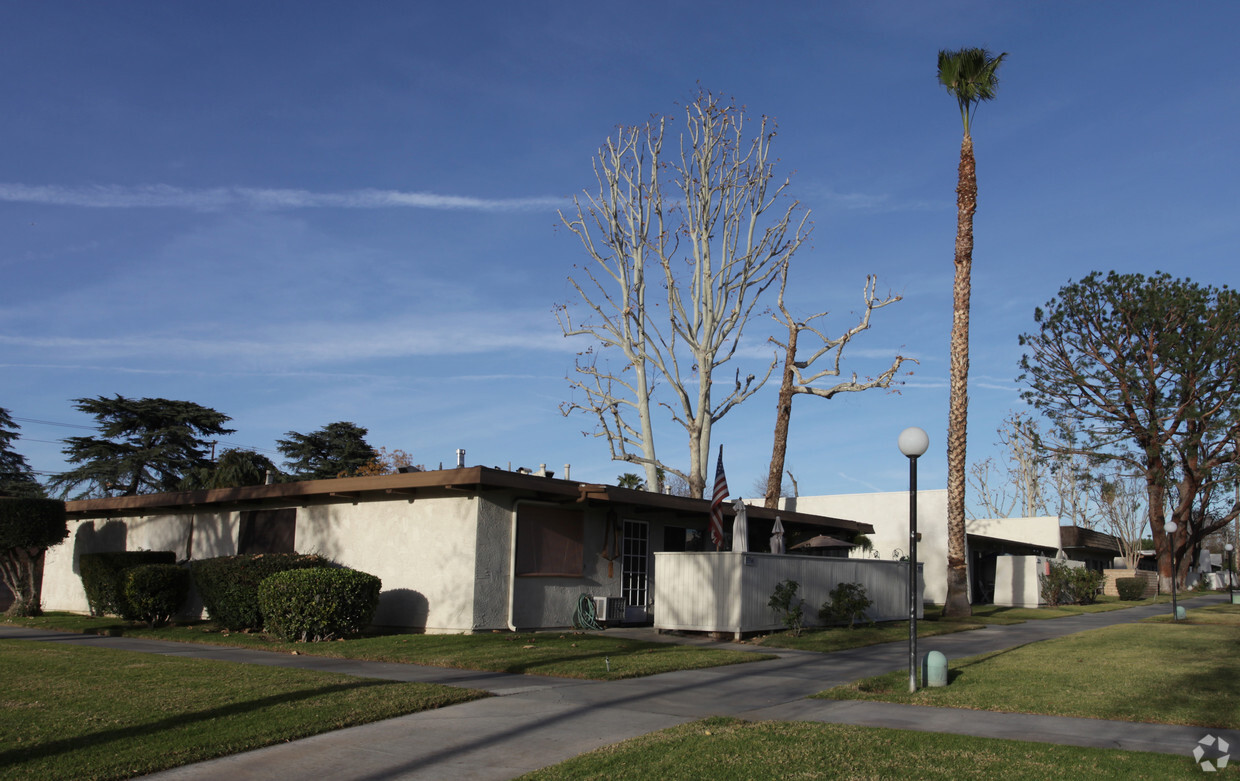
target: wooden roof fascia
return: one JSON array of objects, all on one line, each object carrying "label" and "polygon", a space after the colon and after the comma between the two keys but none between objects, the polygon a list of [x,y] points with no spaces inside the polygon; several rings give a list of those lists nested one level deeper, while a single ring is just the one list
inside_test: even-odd
[{"label": "wooden roof fascia", "polygon": [[[571,503],[597,502],[627,506],[627,512],[655,515],[666,513],[674,518],[705,523],[709,513],[709,500],[675,496],[613,486],[516,473],[487,467],[477,466],[456,469],[403,473],[373,477],[355,477],[164,494],[152,494],[68,502],[66,508],[70,519],[86,519],[112,515],[151,514],[182,511],[201,512],[247,505],[277,504],[307,507],[322,500],[345,499],[358,503],[366,494],[378,497],[400,495],[410,497],[424,493],[423,489],[465,493],[499,489],[531,495],[539,499]],[[771,520],[778,514],[784,521],[859,533],[873,533],[872,525],[848,520],[752,506],[747,509],[752,519]],[[724,515],[730,518],[735,514],[730,504],[724,504]]]}]

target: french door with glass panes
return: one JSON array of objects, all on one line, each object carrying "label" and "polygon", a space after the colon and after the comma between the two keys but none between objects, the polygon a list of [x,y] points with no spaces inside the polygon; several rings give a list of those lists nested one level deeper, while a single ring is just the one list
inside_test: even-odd
[{"label": "french door with glass panes", "polygon": [[648,570],[649,548],[649,524],[641,521],[625,520],[623,526],[622,549],[622,595],[625,601],[625,623],[645,623],[648,619]]}]

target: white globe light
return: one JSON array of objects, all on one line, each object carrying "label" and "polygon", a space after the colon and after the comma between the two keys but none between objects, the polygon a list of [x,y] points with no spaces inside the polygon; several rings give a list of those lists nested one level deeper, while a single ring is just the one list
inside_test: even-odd
[{"label": "white globe light", "polygon": [[1166,523],[1164,527],[1165,531],[1168,535],[1174,534],[1178,530],[1178,526],[1176,522],[1172,521]]},{"label": "white globe light", "polygon": [[918,457],[925,453],[929,443],[928,436],[924,430],[918,427],[908,427],[901,432],[898,439],[898,445],[901,452],[907,457],[913,458]]},{"label": "white globe light", "polygon": [[1234,546],[1229,543],[1225,545],[1225,550],[1226,552],[1230,552],[1234,550]]}]

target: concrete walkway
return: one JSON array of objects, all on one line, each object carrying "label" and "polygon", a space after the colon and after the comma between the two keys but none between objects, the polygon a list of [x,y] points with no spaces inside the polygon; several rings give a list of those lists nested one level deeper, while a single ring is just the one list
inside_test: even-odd
[{"label": "concrete walkway", "polygon": [[[694,639],[691,643],[780,654],[778,659],[702,670],[677,672],[626,681],[603,682],[465,671],[400,664],[363,662],[200,645],[45,632],[3,627],[0,637],[97,646],[151,653],[320,670],[385,679],[430,682],[484,689],[500,696],[370,724],[167,771],[148,777],[167,781],[325,778],[373,781],[393,779],[509,779],[621,740],[707,716],[734,716],[750,720],[800,720],[887,727],[1095,747],[1189,755],[1199,739],[1210,733],[1240,748],[1240,731],[849,701],[810,700],[805,697],[830,687],[908,666],[907,644],[899,642],[827,654],[771,649]],[[919,640],[919,654],[938,649],[950,659],[1002,649],[1169,612],[1169,606],[1158,605],[962,632]],[[608,632],[680,642],[687,640],[656,635],[650,630],[622,629]],[[1192,598],[1192,607],[1221,603],[1225,596]]]}]

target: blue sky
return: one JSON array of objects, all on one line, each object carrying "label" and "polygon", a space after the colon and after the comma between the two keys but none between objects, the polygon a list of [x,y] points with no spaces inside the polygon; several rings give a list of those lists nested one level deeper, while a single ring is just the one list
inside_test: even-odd
[{"label": "blue sky", "polygon": [[[1032,313],[1064,284],[1093,270],[1171,273],[1215,285],[1238,285],[1240,61],[1233,48],[1240,6],[1232,2],[956,3],[501,3],[6,3],[0,4],[5,116],[0,132],[6,163],[0,170],[0,403],[23,423],[19,450],[43,473],[65,469],[57,439],[81,433],[93,420],[71,408],[76,397],[114,394],[188,399],[231,415],[236,432],[223,443],[273,451],[277,437],[344,419],[369,428],[369,440],[434,467],[465,447],[469,464],[572,467],[572,478],[610,483],[630,467],[610,461],[604,443],[581,435],[593,421],[559,414],[578,343],[560,336],[552,308],[574,297],[566,278],[586,257],[555,213],[593,183],[591,157],[616,126],[676,112],[701,85],[778,120],[778,172],[794,176],[789,192],[813,213],[814,238],[794,259],[790,300],[798,314],[827,310],[831,332],[851,326],[867,273],[905,300],[881,311],[845,357],[864,376],[900,352],[920,361],[899,393],[795,400],[788,460],[803,494],[902,489],[908,472],[895,438],[909,424],[926,428],[932,443],[919,472],[923,487],[944,486],[948,343],[960,119],[953,100],[935,83],[936,51],[974,45],[1007,52],[997,101],[981,106],[974,127],[980,194],[976,221],[970,423],[970,460],[992,454],[996,427],[1009,410],[1020,409],[1018,335],[1033,328]],[[776,386],[772,384],[715,426],[734,493],[751,493],[769,458]],[[741,370],[761,370],[773,324],[759,316],[751,324]],[[660,453],[671,462],[688,462],[684,435],[661,420]]]}]

